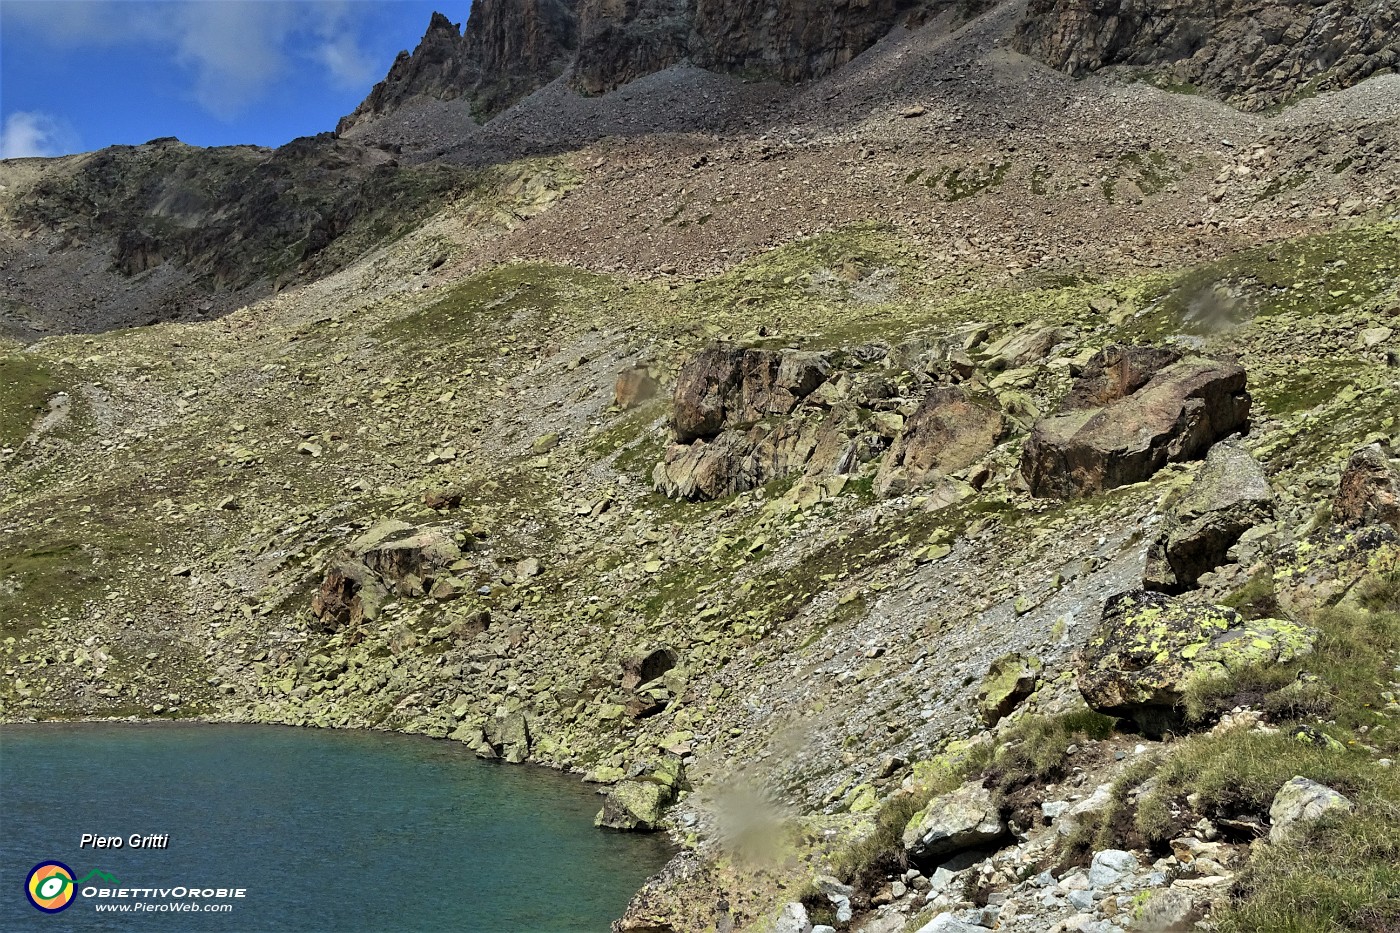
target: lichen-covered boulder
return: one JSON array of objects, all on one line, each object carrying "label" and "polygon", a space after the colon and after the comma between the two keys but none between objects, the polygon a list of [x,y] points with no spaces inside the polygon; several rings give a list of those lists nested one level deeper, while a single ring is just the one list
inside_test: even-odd
[{"label": "lichen-covered boulder", "polygon": [[1004,429],[1004,420],[1000,412],[993,407],[975,400],[959,387],[939,387],[930,391],[899,431],[877,474],[875,485],[880,494],[899,494],[922,484],[930,475],[951,473],[969,466],[988,453],[1000,439]]},{"label": "lichen-covered boulder", "polygon": [[1354,811],[1354,804],[1346,797],[1333,789],[1301,776],[1296,776],[1283,785],[1274,797],[1270,809],[1270,842],[1281,842],[1308,823],[1318,820],[1328,813],[1348,813]]},{"label": "lichen-covered boulder", "polygon": [[1145,581],[1147,588],[1169,592],[1180,592],[1194,586],[1202,575],[1226,563],[1229,551],[1247,530],[1273,517],[1275,497],[1263,469],[1243,445],[1229,439],[1212,448],[1190,488],[1169,510],[1162,530],[1149,551]]},{"label": "lichen-covered boulder", "polygon": [[828,358],[819,353],[726,347],[720,346],[702,351],[681,367],[673,394],[674,406],[672,425],[676,440],[682,443],[713,437],[726,427],[749,424],[769,415],[786,415],[825,380],[829,367]]},{"label": "lichen-covered boulder", "polygon": [[1235,610],[1217,606],[1191,604],[1161,593],[1138,591],[1112,597],[1104,608],[1101,626],[1080,651],[1075,665],[1079,688],[1088,705],[1099,712],[1132,720],[1148,735],[1157,735],[1183,725],[1181,706],[1187,687],[1198,678],[1212,678],[1259,665],[1287,661],[1310,653],[1316,637],[1315,630],[1289,621],[1272,619],[1246,622]]},{"label": "lichen-covered boulder", "polygon": [[388,584],[407,595],[421,595],[430,589],[435,576],[462,556],[461,548],[441,530],[429,529],[402,536],[393,536],[364,550],[360,556],[362,562]]},{"label": "lichen-covered boulder", "polygon": [[631,690],[648,683],[672,670],[679,661],[679,654],[674,650],[665,646],[640,652],[624,659],[622,663],[622,689]]},{"label": "lichen-covered boulder", "polygon": [[1214,443],[1247,427],[1251,400],[1246,388],[1246,372],[1238,365],[1203,359],[1186,359],[1161,369],[1144,385],[1127,396],[1103,407],[1074,410],[1038,420],[1024,446],[1020,470],[1033,496],[1074,498],[1146,480],[1168,463],[1201,458]]},{"label": "lichen-covered boulder", "polygon": [[595,817],[595,825],[601,828],[620,831],[651,832],[659,828],[666,809],[674,802],[684,783],[684,771],[678,759],[668,756],[657,761],[645,763],[633,769],[631,777],[616,784],[606,794],[603,807]]},{"label": "lichen-covered boulder", "polygon": [[965,784],[953,792],[935,798],[921,811],[912,817],[903,833],[904,848],[913,861],[925,863],[944,858],[961,851],[997,841],[1005,835],[1006,829],[990,792],[978,781]]},{"label": "lichen-covered boulder", "polygon": [[1342,525],[1353,526],[1383,524],[1400,531],[1400,473],[1393,467],[1379,444],[1358,449],[1351,455],[1341,478],[1338,492],[1332,504],[1332,518]]},{"label": "lichen-covered boulder", "polygon": [[1033,693],[1042,667],[1040,659],[1011,652],[993,661],[979,689],[977,697],[978,708],[983,722],[989,728],[1008,715],[1025,699]]},{"label": "lichen-covered boulder", "polygon": [[601,828],[621,831],[652,832],[659,828],[665,809],[672,801],[673,795],[669,788],[657,783],[643,780],[626,780],[612,787],[606,795],[603,807],[595,817],[595,825]]}]

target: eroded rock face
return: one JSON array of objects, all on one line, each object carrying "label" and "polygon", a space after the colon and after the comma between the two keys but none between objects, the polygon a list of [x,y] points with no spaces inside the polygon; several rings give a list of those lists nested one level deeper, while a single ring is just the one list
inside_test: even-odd
[{"label": "eroded rock face", "polygon": [[1246,372],[1238,365],[1202,359],[1186,359],[1160,370],[1138,390],[1104,407],[1080,409],[1038,420],[1024,446],[1021,469],[1033,496],[1069,498],[1084,496],[1147,479],[1168,463],[1198,459],[1217,441],[1247,427],[1251,401],[1246,387]]},{"label": "eroded rock face", "polygon": [[1179,592],[1194,586],[1202,575],[1226,563],[1230,549],[1246,531],[1272,517],[1275,497],[1262,467],[1241,444],[1228,440],[1213,447],[1190,489],[1170,510],[1161,533],[1149,551],[1145,582],[1147,588],[1170,592]]},{"label": "eroded rock face", "polygon": [[1388,0],[1229,0],[1208,4],[1192,0],[1031,0],[1015,38],[1017,48],[1077,77],[1110,65],[1147,67],[1174,84],[1188,84],[1206,89],[1248,110],[1259,110],[1284,101],[1306,89],[1328,90],[1349,86],[1400,61],[1400,7]]},{"label": "eroded rock face", "polygon": [[1000,839],[1007,832],[990,793],[980,782],[969,782],[953,792],[935,798],[926,808],[911,819],[903,834],[904,848],[911,858],[917,862],[926,863]]},{"label": "eroded rock face", "polygon": [[681,368],[674,391],[674,411],[672,425],[676,440],[682,443],[716,436],[723,428],[749,424],[770,415],[786,415],[824,381],[829,367],[828,359],[821,354],[721,347],[713,347],[696,355]]},{"label": "eroded rock face", "polygon": [[947,474],[970,466],[990,451],[1000,438],[1004,429],[1004,421],[1000,412],[988,405],[975,401],[962,389],[955,387],[938,387],[929,392],[895,439],[882,464],[876,480],[876,489],[883,494],[897,494],[920,485],[932,474]]},{"label": "eroded rock face", "polygon": [[1380,446],[1374,445],[1356,450],[1350,458],[1341,478],[1338,492],[1332,504],[1332,519],[1343,525],[1354,526],[1383,524],[1400,531],[1400,477]]},{"label": "eroded rock face", "polygon": [[1182,725],[1181,704],[1188,686],[1198,678],[1213,678],[1254,666],[1287,661],[1310,653],[1316,636],[1315,630],[1284,620],[1267,619],[1247,622],[1231,608],[1190,604],[1160,593],[1139,591],[1116,596],[1105,605],[1101,626],[1077,656],[1076,667],[1079,689],[1090,707],[1102,713],[1132,720],[1148,735],[1157,735]]}]

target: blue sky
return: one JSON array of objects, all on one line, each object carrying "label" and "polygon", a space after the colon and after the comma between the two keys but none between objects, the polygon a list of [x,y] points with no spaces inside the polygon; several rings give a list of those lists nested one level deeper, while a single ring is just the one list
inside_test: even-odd
[{"label": "blue sky", "polygon": [[0,0],[0,157],[65,154],[171,135],[200,146],[248,143],[277,146],[296,137],[333,129],[339,117],[351,111],[385,73],[399,50],[415,48],[436,8],[458,23],[466,20],[470,0]]}]

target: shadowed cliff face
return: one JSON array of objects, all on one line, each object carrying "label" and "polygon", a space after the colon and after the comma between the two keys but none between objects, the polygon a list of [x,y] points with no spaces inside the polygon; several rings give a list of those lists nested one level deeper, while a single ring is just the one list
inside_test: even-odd
[{"label": "shadowed cliff face", "polygon": [[435,13],[424,36],[414,53],[401,52],[387,75],[353,113],[342,119],[337,130],[343,133],[358,124],[395,109],[416,96],[445,100],[470,99],[476,112],[490,116],[557,77],[570,62],[577,44],[577,0],[478,0],[472,6],[465,32],[441,13]]},{"label": "shadowed cliff face", "polygon": [[898,26],[951,8],[968,17],[995,5],[994,0],[870,0],[835,4],[821,0],[604,0],[478,0],[463,33],[442,14],[435,14],[425,36],[414,53],[401,53],[387,77],[339,127],[340,133],[394,110],[412,98],[471,101],[476,114],[489,117],[571,69],[571,84],[585,93],[600,94],[685,61],[709,70],[795,82],[823,76],[847,63]]},{"label": "shadowed cliff face", "polygon": [[781,0],[777,4],[755,0],[585,0],[580,9],[581,41],[573,82],[588,93],[600,93],[688,58],[696,66],[724,73],[746,74],[792,82],[819,77],[843,66],[898,26],[956,6],[963,15],[975,14],[994,4],[982,2],[956,4],[947,0],[874,0],[862,3],[832,3],[821,0]]},{"label": "shadowed cliff face", "polygon": [[1016,35],[1017,48],[1078,77],[1112,64],[1152,68],[1158,79],[1186,89],[1206,89],[1245,109],[1257,110],[1280,104],[1301,94],[1350,86],[1400,62],[1400,7],[1391,0],[1344,2],[1321,0],[1220,0],[1211,4],[1195,0],[1031,0]]}]

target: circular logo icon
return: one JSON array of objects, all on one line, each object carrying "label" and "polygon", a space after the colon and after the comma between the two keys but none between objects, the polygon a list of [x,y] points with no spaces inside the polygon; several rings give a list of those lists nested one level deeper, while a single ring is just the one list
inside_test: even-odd
[{"label": "circular logo icon", "polygon": [[57,913],[67,908],[74,899],[75,889],[73,871],[66,865],[55,860],[38,863],[30,872],[26,881],[26,894],[31,904],[38,910],[48,913]]}]

